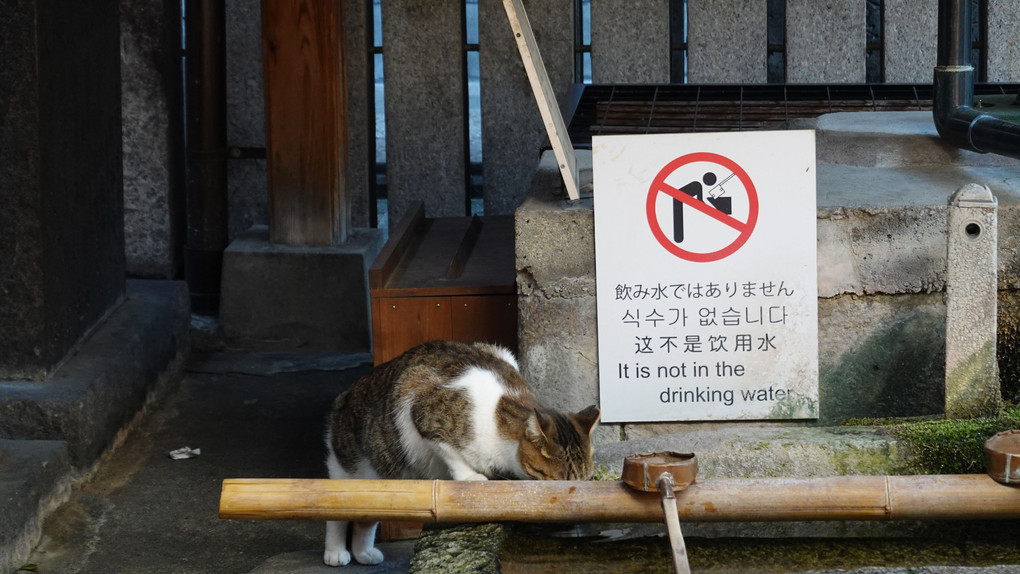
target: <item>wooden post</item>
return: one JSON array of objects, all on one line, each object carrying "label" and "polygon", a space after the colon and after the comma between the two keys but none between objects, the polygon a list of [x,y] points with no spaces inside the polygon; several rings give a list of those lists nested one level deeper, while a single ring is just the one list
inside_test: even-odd
[{"label": "wooden post", "polygon": [[346,241],[349,225],[349,199],[345,193],[347,150],[347,90],[344,53],[343,0],[262,0],[262,13],[268,182],[268,205],[271,242],[295,245],[337,245]]},{"label": "wooden post", "polygon": [[546,128],[569,199],[574,200],[579,199],[579,184],[575,153],[567,132],[567,128],[557,103],[554,92],[535,37],[522,0],[502,0],[513,33],[544,124]]}]

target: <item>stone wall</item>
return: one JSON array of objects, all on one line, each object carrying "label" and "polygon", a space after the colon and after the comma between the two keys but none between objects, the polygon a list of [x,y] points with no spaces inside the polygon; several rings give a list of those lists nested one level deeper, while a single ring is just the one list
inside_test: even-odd
[{"label": "stone wall", "polygon": [[122,180],[120,59],[118,1],[104,0],[94,3],[25,1],[6,6],[0,22],[0,45],[6,58],[0,74],[4,119],[0,126],[0,279],[0,380],[44,379],[89,330],[95,327],[123,295],[125,270]]},{"label": "stone wall", "polygon": [[[914,416],[940,414],[944,406],[946,308],[945,304],[947,200],[958,188],[974,182],[989,186],[999,200],[999,300],[1012,301],[1016,298],[1016,270],[1019,263],[1014,235],[1020,198],[1019,161],[959,151],[934,138],[929,113],[891,113],[835,114],[798,127],[817,129],[818,141],[819,419],[810,424],[833,425],[854,417]],[[515,216],[522,371],[539,396],[554,408],[577,410],[598,400],[598,363],[592,199],[565,202],[552,158],[548,154],[533,181],[529,196]],[[600,440],[614,440],[677,431],[670,425],[604,425]],[[1010,345],[1000,345],[1000,362],[1019,356],[1010,309],[1000,309],[1000,331],[1013,329]],[[870,149],[870,154],[838,153],[847,146]],[[590,167],[590,154],[579,154],[579,164]]]}]

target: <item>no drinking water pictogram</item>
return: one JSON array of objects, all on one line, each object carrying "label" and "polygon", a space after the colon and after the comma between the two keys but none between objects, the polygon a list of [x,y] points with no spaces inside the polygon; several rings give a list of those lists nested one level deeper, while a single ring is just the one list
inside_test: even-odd
[{"label": "no drinking water pictogram", "polygon": [[732,254],[742,247],[750,237],[757,221],[759,208],[756,189],[748,174],[733,160],[715,153],[699,152],[685,155],[671,161],[660,170],[649,187],[646,205],[646,212],[649,228],[660,244],[673,255],[692,262],[711,262],[720,260]]}]

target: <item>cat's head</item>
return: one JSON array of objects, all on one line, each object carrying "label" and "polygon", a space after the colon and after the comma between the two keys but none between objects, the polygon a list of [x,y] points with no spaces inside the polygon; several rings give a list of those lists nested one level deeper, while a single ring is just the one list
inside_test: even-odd
[{"label": "cat's head", "polygon": [[518,452],[519,462],[530,478],[542,480],[585,480],[591,477],[593,470],[593,447],[591,441],[591,435],[600,417],[600,410],[593,404],[577,413],[564,414],[544,409],[534,409],[528,419]]}]

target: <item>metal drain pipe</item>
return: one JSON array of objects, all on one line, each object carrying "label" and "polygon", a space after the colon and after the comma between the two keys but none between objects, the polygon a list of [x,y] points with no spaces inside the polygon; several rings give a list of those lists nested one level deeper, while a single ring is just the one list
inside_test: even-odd
[{"label": "metal drain pipe", "polygon": [[187,226],[184,264],[193,313],[215,315],[218,309],[223,252],[227,245],[227,181],[225,39],[225,5],[223,0],[187,0],[185,5],[186,45],[186,196]]},{"label": "metal drain pipe", "polygon": [[999,119],[973,108],[974,69],[970,58],[971,46],[971,19],[970,2],[962,0],[939,0],[937,64],[934,73],[933,116],[937,131],[947,141],[958,147],[983,153],[989,152],[1020,159],[1020,125]]},{"label": "metal drain pipe", "polygon": [[[250,479],[228,479],[223,482],[219,516],[228,519],[262,519],[448,522],[531,522],[554,523],[602,522],[661,522],[663,516],[659,492],[640,492],[617,481],[468,481],[410,480]],[[858,476],[798,478],[723,479],[695,482],[675,496],[680,522],[707,522],[871,520],[963,520],[1020,518],[1020,488],[999,484],[985,474],[964,475]]]}]

